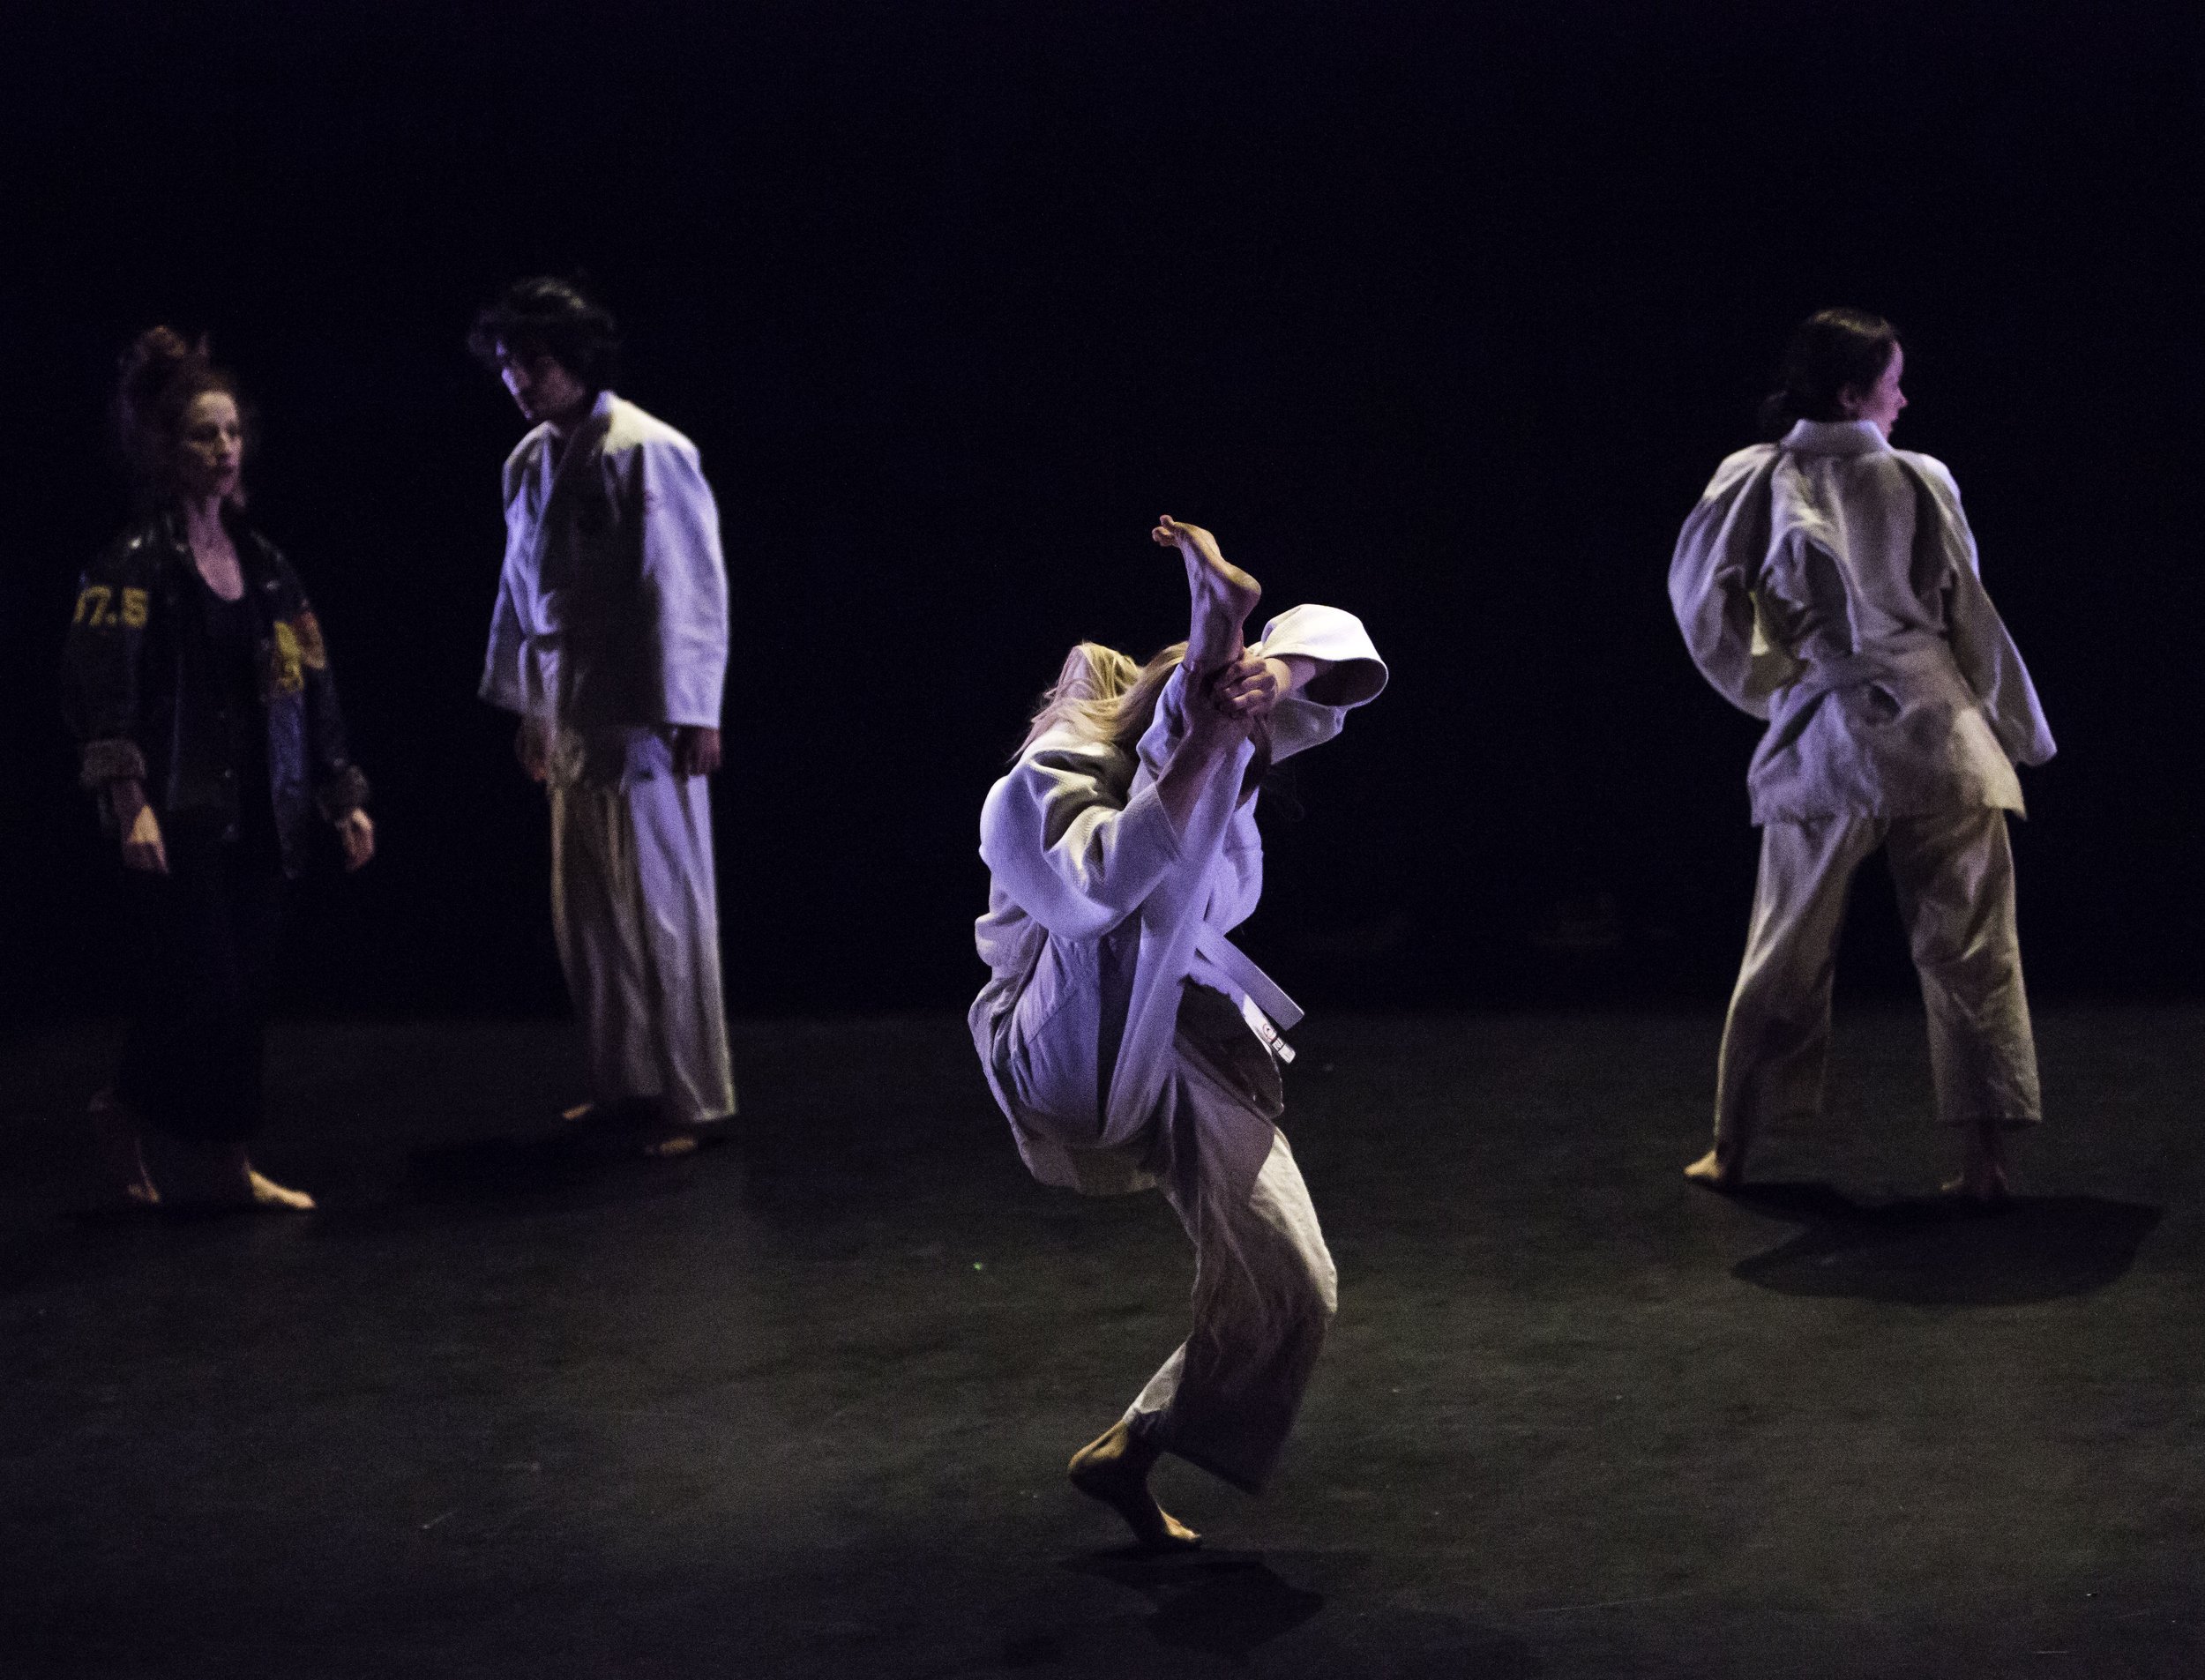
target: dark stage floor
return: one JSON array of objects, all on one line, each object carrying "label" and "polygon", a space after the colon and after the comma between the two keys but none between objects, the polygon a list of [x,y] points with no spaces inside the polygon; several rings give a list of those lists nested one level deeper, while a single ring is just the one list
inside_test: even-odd
[{"label": "dark stage floor", "polygon": [[325,1198],[311,1221],[77,1220],[89,1162],[74,1117],[102,1068],[107,1033],[19,1042],[4,1052],[7,1228],[0,1245],[0,1671],[9,1676],[2088,1676],[2197,1675],[2205,1666],[2205,1343],[2197,1333],[2205,1227],[2203,1009],[2053,1011],[2040,1023],[2052,1124],[2028,1147],[2026,1198],[2003,1219],[1952,1219],[1921,1198],[1939,1175],[1919,1023],[1902,1011],[1848,1016],[1827,1129],[1768,1152],[1766,1190],[1732,1203],[1686,1188],[1677,1170],[1700,1146],[1717,1025],[1712,1015],[1319,1019],[1300,1032],[1289,1123],[1342,1269],[1342,1313],[1281,1485],[1262,1502],[1170,1467],[1164,1497],[1211,1539],[1196,1558],[1144,1563],[1060,1478],[1064,1458],[1112,1416],[1180,1333],[1189,1256],[1161,1201],[1085,1202],[1026,1180],[951,1018],[743,1027],[736,1048],[751,1117],[732,1146],[676,1165],[592,1161],[540,1143],[574,1084],[560,1027],[302,1025],[280,1032],[274,1059],[282,1122],[265,1163]]}]

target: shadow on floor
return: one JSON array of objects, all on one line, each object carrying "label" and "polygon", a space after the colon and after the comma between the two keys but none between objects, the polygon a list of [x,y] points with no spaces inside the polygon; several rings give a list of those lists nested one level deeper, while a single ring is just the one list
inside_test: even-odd
[{"label": "shadow on floor", "polygon": [[1805,1228],[1775,1249],[1736,1266],[1733,1275],[1779,1293],[1922,1305],[1987,1306],[2021,1304],[2091,1293],[2126,1274],[2163,1213],[2156,1207],[2087,1196],[2022,1197],[1993,1212],[1942,1198],[1864,1206],[1822,1184],[1753,1185],[1736,1192],[1736,1200],[1763,1213],[1800,1223]]},{"label": "shadow on floor", "polygon": [[[1370,1563],[1364,1554],[1295,1553],[1276,1559],[1297,1575],[1321,1580],[1330,1591],[1319,1591],[1286,1580],[1262,1553],[1228,1551],[1155,1556],[1128,1549],[1069,1559],[1061,1567],[1110,1581],[1137,1593],[1154,1608],[1142,1626],[1176,1669],[1196,1653],[1248,1668],[1257,1652],[1289,1634],[1306,1630],[1289,1648],[1265,1656],[1265,1672],[1370,1676],[1396,1680],[1526,1680],[1540,1668],[1518,1639],[1447,1616],[1409,1609],[1374,1612],[1366,1605],[1342,1626],[1317,1621],[1330,1599],[1349,1591],[1349,1579]],[[1079,1659],[1077,1646],[1053,1635],[1012,1641],[1003,1651],[1002,1666],[1019,1669]]]},{"label": "shadow on floor", "polygon": [[405,1184],[412,1196],[427,1200],[524,1201],[546,1197],[571,1199],[579,1194],[592,1199],[628,1199],[670,1193],[686,1183],[696,1156],[676,1161],[645,1160],[627,1139],[595,1127],[572,1126],[548,1134],[495,1137],[411,1152]]},{"label": "shadow on floor", "polygon": [[1256,1649],[1314,1618],[1327,1602],[1322,1594],[1294,1587],[1277,1575],[1259,1554],[1224,1552],[1157,1557],[1128,1551],[1078,1559],[1065,1565],[1138,1591],[1155,1607],[1147,1627],[1159,1644],[1181,1650],[1201,1652],[1244,1663]]}]

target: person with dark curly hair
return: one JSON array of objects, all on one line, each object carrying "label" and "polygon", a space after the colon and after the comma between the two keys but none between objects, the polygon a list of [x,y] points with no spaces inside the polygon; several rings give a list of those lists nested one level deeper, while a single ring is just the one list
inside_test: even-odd
[{"label": "person with dark curly hair", "polygon": [[691,440],[611,391],[620,340],[613,317],[579,287],[556,279],[520,280],[477,316],[468,347],[500,377],[532,428],[506,461],[503,476],[507,540],[480,692],[488,702],[520,716],[516,756],[549,793],[552,833],[551,915],[563,967],[585,1040],[592,1101],[579,1112],[661,1157],[691,1153],[736,1110],[721,991],[707,777],[721,765],[720,717],[728,655],[728,593],[716,505]]},{"label": "person with dark curly hair", "polygon": [[81,748],[81,778],[118,842],[138,937],[136,1010],[113,1086],[93,1099],[92,1122],[104,1167],[127,1200],[149,1206],[162,1200],[141,1146],[146,1128],[178,1142],[168,1200],[295,1211],[311,1209],[312,1199],[255,1171],[247,1147],[263,1123],[262,1046],[267,990],[286,882],[307,868],[318,825],[333,827],[348,869],[363,867],[375,852],[366,780],[350,758],[322,631],[295,571],[244,516],[245,418],[235,381],[198,345],[155,327],[126,353],[114,414],[144,509],[83,574],[64,651],[64,709]]},{"label": "person with dark curly hair", "polygon": [[1701,673],[1729,701],[1769,724],[1747,773],[1753,818],[1763,836],[1752,924],[1719,1054],[1714,1147],[1686,1173],[1717,1188],[1738,1183],[1751,1145],[1771,1126],[1819,1111],[1830,1032],[1835,952],[1852,873],[1880,847],[1890,866],[1927,1010],[1937,1112],[1963,1136],[1964,1165],[1947,1191],[1993,1202],[2008,1193],[2007,1136],[2041,1118],[2037,1067],[2019,954],[2007,813],[2024,809],[2015,765],[2043,764],[2055,749],[2025,666],[1980,579],[1977,550],[1953,475],[1942,462],[1888,441],[1903,407],[1904,350],[1889,322],[1854,309],[1818,312],[1795,332],[1763,421],[1780,438],[1736,452],[1722,463],[1678,539],[1668,580],[1675,615]]}]

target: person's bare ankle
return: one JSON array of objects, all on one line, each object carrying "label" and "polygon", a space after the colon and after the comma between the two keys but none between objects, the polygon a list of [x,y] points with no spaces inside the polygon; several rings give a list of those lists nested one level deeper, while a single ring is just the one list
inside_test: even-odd
[{"label": "person's bare ankle", "polygon": [[1068,1475],[1076,1490],[1110,1506],[1125,1520],[1139,1544],[1151,1550],[1188,1549],[1201,1543],[1200,1534],[1163,1511],[1147,1487],[1147,1476],[1160,1456],[1160,1451],[1134,1434],[1123,1418],[1076,1453],[1068,1466]]},{"label": "person's bare ankle", "polygon": [[1730,1149],[1718,1146],[1683,1169],[1688,1180],[1713,1188],[1725,1190],[1737,1188],[1743,1179],[1744,1153],[1742,1149]]},{"label": "person's bare ankle", "polygon": [[94,1094],[88,1106],[88,1118],[105,1174],[127,1203],[149,1207],[160,1206],[161,1197],[146,1169],[143,1153],[142,1138],[136,1113],[109,1087]]}]

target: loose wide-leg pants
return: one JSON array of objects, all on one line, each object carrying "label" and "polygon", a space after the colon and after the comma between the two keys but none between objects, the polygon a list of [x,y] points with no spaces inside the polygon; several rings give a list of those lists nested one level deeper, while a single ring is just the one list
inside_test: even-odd
[{"label": "loose wide-leg pants", "polygon": [[1274,1131],[1269,1153],[1252,1187],[1237,1188],[1228,1175],[1205,1174],[1198,1158],[1190,1172],[1166,1170],[1162,1188],[1197,1250],[1190,1333],[1145,1386],[1124,1415],[1132,1430],[1149,1444],[1178,1455],[1249,1492],[1261,1491],[1282,1454],[1336,1308],[1336,1274],[1301,1174],[1285,1137]]},{"label": "loose wide-leg pants", "polygon": [[656,1098],[674,1124],[698,1124],[726,1117],[736,1109],[720,974],[716,892],[706,779],[675,775],[668,743],[654,732],[628,742],[615,774],[555,774],[549,785],[552,833],[552,911],[556,940],[583,1035],[593,1094],[602,1104]]},{"label": "loose wide-leg pants", "polygon": [[1833,818],[1766,824],[1751,931],[1725,1027],[1718,1072],[1715,1133],[1718,1148],[1744,1147],[1765,1124],[1819,1113],[1829,1040],[1835,947],[1853,872],[1880,846],[1886,849],[1925,1003],[1938,1117],[1947,1124],[2030,1125],[2042,1116],[2037,1071],[2016,934],[2013,862],[2004,810],[1972,807],[1923,817],[1892,818]]}]

